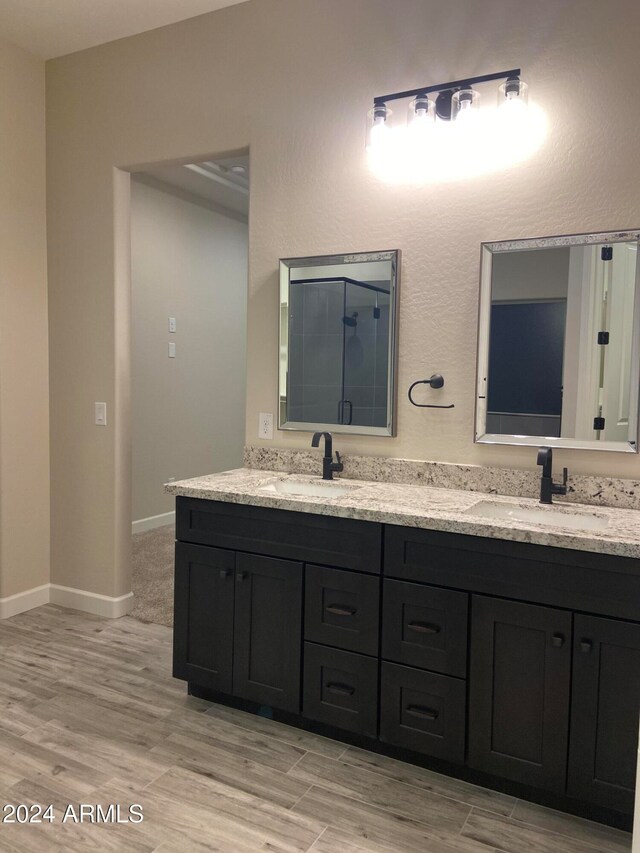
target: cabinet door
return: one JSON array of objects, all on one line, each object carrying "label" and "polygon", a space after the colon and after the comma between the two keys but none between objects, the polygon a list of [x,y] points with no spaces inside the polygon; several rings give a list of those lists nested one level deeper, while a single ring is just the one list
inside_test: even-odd
[{"label": "cabinet door", "polygon": [[623,812],[632,813],[636,770],[640,700],[640,625],[601,618],[577,615],[575,621],[570,747],[569,758],[568,792],[572,796]]},{"label": "cabinet door", "polygon": [[233,692],[236,696],[296,713],[300,711],[302,585],[303,573],[302,563],[247,554],[236,554],[234,651],[233,662]]},{"label": "cabinet door", "polygon": [[469,764],[482,771],[555,792],[565,792],[568,737],[572,614],[566,611],[482,596],[473,596],[469,720]]},{"label": "cabinet door", "polygon": [[234,578],[235,552],[177,542],[175,565],[174,628],[174,651],[173,676],[222,692],[231,693],[232,685],[233,630],[234,622]]}]

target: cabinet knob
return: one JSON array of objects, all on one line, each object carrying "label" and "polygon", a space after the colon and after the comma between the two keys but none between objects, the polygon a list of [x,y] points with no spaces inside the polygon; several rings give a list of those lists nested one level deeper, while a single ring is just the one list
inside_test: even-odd
[{"label": "cabinet knob", "polygon": [[236,581],[237,583],[241,583],[248,577],[249,573],[244,571],[242,572],[238,572],[236,576]]},{"label": "cabinet knob", "polygon": [[224,570],[220,570],[220,578],[224,579],[228,578],[231,574],[231,570],[227,569],[222,569]]},{"label": "cabinet knob", "polygon": [[552,645],[557,648],[561,648],[565,642],[565,637],[562,633],[557,633],[552,636]]},{"label": "cabinet knob", "polygon": [[580,648],[583,653],[587,653],[591,652],[592,648],[592,641],[587,639],[583,639],[580,643]]}]

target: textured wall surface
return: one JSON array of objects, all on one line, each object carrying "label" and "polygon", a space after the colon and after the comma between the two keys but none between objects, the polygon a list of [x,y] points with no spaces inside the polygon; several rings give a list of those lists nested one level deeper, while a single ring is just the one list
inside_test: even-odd
[{"label": "textured wall surface", "polygon": [[[640,8],[634,0],[618,0],[608,5],[580,0],[457,0],[444,4],[431,0],[258,0],[48,63],[48,159],[52,398],[53,580],[114,595],[128,590],[126,551],[121,541],[128,510],[127,451],[128,355],[118,342],[126,342],[126,283],[114,259],[113,167],[236,151],[250,144],[252,179],[250,222],[247,442],[256,444],[257,413],[276,410],[278,347],[277,261],[280,257],[397,248],[403,253],[400,311],[398,435],[394,439],[341,437],[338,444],[344,452],[533,468],[534,454],[526,449],[479,446],[472,443],[479,254],[482,241],[640,226],[638,185],[640,115],[637,110],[637,42]],[[374,95],[521,65],[532,96],[548,114],[549,134],[544,145],[530,160],[497,173],[453,183],[401,187],[383,183],[366,170],[363,119]],[[640,473],[638,456],[564,451],[557,459],[577,472],[633,477]],[[440,399],[456,403],[453,410],[419,410],[405,402],[408,383],[436,371],[447,377]],[[124,415],[117,427],[98,432],[91,424],[92,401],[103,398]],[[275,446],[305,447],[309,434],[277,433]]]},{"label": "textured wall surface", "polygon": [[[176,501],[164,492],[163,485],[167,480],[196,476],[204,470],[218,471],[242,465],[245,418],[245,377],[247,261],[247,225],[134,180],[131,186],[132,320],[133,521],[172,511]],[[176,317],[177,332],[168,334],[168,316]],[[168,359],[167,342],[176,343],[176,357]]]},{"label": "textured wall surface", "polygon": [[0,161],[0,580],[0,599],[49,582],[49,415],[45,193],[45,67],[42,61],[4,41],[0,41],[0,132],[3,140]]}]

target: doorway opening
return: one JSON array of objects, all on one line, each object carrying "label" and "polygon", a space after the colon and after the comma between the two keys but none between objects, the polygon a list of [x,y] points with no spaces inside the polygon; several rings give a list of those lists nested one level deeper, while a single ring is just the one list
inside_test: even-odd
[{"label": "doorway opening", "polygon": [[133,615],[146,621],[172,626],[173,603],[174,498],[164,493],[164,483],[242,466],[245,425],[249,169],[249,155],[245,154],[193,163],[152,166],[131,173],[131,380],[132,487],[132,567]]}]

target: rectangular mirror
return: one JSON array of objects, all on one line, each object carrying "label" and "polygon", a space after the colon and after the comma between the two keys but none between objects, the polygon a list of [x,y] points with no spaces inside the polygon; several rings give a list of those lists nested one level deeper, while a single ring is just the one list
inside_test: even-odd
[{"label": "rectangular mirror", "polygon": [[282,259],[280,263],[280,329],[279,428],[295,430],[329,430],[335,432],[388,436],[394,434],[396,326],[399,254],[396,250],[346,255]]},{"label": "rectangular mirror", "polygon": [[481,443],[546,446],[637,452],[640,373],[640,277],[637,264],[639,231],[590,234],[482,244],[475,441]]}]

